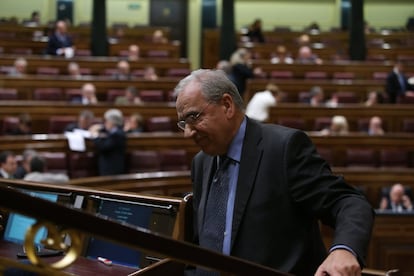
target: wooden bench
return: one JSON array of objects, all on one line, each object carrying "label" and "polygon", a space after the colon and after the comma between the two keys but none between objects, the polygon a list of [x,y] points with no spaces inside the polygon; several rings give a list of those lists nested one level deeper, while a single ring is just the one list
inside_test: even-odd
[{"label": "wooden bench", "polygon": [[[310,131],[317,130],[317,120],[325,118],[331,118],[336,115],[342,115],[347,118],[351,131],[357,132],[359,131],[364,132],[369,119],[373,116],[380,116],[383,121],[383,125],[387,133],[395,133],[408,131],[404,129],[404,123],[414,118],[414,111],[411,104],[406,104],[395,105],[389,104],[380,104],[368,107],[361,104],[342,104],[335,108],[327,107],[323,106],[313,107],[307,104],[289,103],[280,103],[275,107],[271,108],[268,122],[273,123],[281,123],[281,119],[293,118],[303,126],[303,130]],[[82,110],[89,109],[94,113],[95,117],[102,118],[105,111],[111,108],[118,108],[123,112],[124,116],[128,116],[134,113],[140,113],[145,120],[152,117],[161,116],[165,116],[171,118],[172,123],[177,121],[177,113],[174,102],[164,103],[150,103],[131,105],[114,105],[105,101],[95,105],[67,104],[67,102],[31,101],[17,100],[19,101],[0,101],[0,134],[4,118],[11,116],[18,117],[21,113],[26,113],[30,114],[32,121],[32,129],[33,133],[48,133],[50,120],[51,116],[68,116],[77,117]]]},{"label": "wooden bench", "polygon": [[[34,32],[36,32],[43,36],[47,35],[47,32],[50,31],[51,26],[45,25],[33,27],[28,27],[20,25],[12,25],[2,24],[0,27],[0,33],[5,34],[9,34],[11,38],[29,39],[33,39]],[[159,29],[163,31],[164,35],[168,38],[170,38],[171,30],[169,27],[150,26],[141,26],[139,27],[129,28],[123,27],[122,29],[124,34],[123,39],[129,40],[133,39],[137,41],[141,40],[148,41],[152,35],[154,31]],[[76,39],[83,39],[90,38],[91,32],[91,26],[71,26],[67,31]],[[107,32],[108,36],[112,36],[114,28],[110,27],[111,28],[107,28]]]},{"label": "wooden bench", "polygon": [[[382,49],[376,46],[377,50],[373,47],[369,47],[368,54],[374,55],[382,55],[389,60],[393,61],[403,55],[409,55],[414,56],[414,53],[410,47],[403,47],[413,42],[413,36],[412,32],[395,32],[387,33],[374,33],[366,35],[366,41],[369,43],[379,41],[390,44],[391,49]],[[332,58],[331,54],[337,54],[335,48],[340,47],[343,54],[347,54],[347,46],[349,39],[349,32],[333,31],[331,32],[325,32],[309,34],[312,43],[324,43],[326,48],[322,50],[314,49],[319,55],[326,51],[328,60]],[[203,68],[214,68],[219,59],[219,49],[220,33],[219,29],[209,29],[203,31]],[[269,48],[265,52],[266,55],[276,50],[277,45],[281,44],[287,46],[292,55],[296,56],[297,40],[304,32],[289,31],[287,32],[265,31],[264,34],[269,46],[259,46],[257,47]],[[240,41],[241,34],[237,33],[237,41]],[[336,47],[331,47],[332,43]],[[256,47],[253,43],[252,47]],[[291,49],[288,47],[296,47]],[[399,49],[394,51],[394,48]]]},{"label": "wooden bench", "polygon": [[[387,74],[392,71],[393,63],[391,62],[374,62],[348,61],[334,62],[328,61],[318,65],[312,64],[272,64],[269,59],[261,59],[257,60],[253,60],[253,66],[262,68],[262,70],[266,72],[268,77],[271,78],[271,71],[288,71],[292,73],[292,78],[299,79],[303,79],[306,77],[306,73],[315,71],[327,73],[327,79],[335,79],[334,73],[352,73],[354,76],[354,80],[360,79],[363,80],[374,80],[374,73],[382,73]],[[408,75],[414,74],[414,65],[410,63],[411,64],[406,64],[404,68]]]},{"label": "wooden bench", "polygon": [[[71,59],[67,59],[63,57],[31,55],[32,56],[24,56],[28,63],[27,70],[27,74],[35,74],[38,67],[51,67],[59,69],[59,75],[68,75],[67,67],[70,62],[76,62],[82,70],[85,68],[90,70],[90,75],[103,75],[105,69],[115,69],[118,62],[122,58],[118,57],[75,57]],[[130,62],[130,68],[131,72],[144,69],[148,66],[153,66],[159,76],[166,76],[169,69],[174,68],[190,69],[191,65],[188,59],[180,58],[147,58],[143,57],[137,61]],[[12,67],[15,60],[20,56],[16,55],[2,54],[4,55],[0,55],[0,67],[6,68],[8,67]]]},{"label": "wooden bench", "polygon": [[274,82],[284,93],[284,97],[283,100],[287,102],[299,102],[299,94],[302,92],[309,92],[313,86],[320,86],[324,91],[325,98],[329,99],[335,92],[343,91],[352,92],[357,96],[360,102],[362,102],[366,100],[368,92],[375,91],[384,92],[385,80],[352,80],[346,81],[329,79],[325,80],[299,79],[282,79],[278,80],[266,79],[251,79],[247,81],[246,90],[243,96],[246,104],[256,92],[265,90],[266,85],[270,82]]},{"label": "wooden bench", "polygon": [[[351,167],[349,166],[361,167],[361,165],[355,165],[349,161],[352,156],[352,152],[356,152],[370,150],[368,157],[363,157],[367,160],[363,167],[368,167],[372,169],[384,169],[397,167],[412,168],[414,165],[414,135],[410,134],[399,134],[380,136],[368,136],[364,134],[352,133],[345,136],[321,136],[315,133],[309,132],[310,137],[322,157],[326,159],[332,167]],[[182,133],[165,132],[167,133],[144,133],[129,135],[127,141],[127,152],[130,153],[135,150],[152,150],[159,151],[171,149],[180,149],[185,150],[188,163],[188,167],[190,167],[192,159],[200,149],[191,139],[184,138]],[[23,136],[0,136],[0,151],[5,150],[11,150],[20,155],[24,150],[29,148],[42,152],[60,152],[64,153],[69,163],[77,152],[70,152],[67,141],[64,135],[56,135],[39,134],[41,135]],[[386,164],[385,160],[381,159],[381,155],[387,153],[394,152],[405,155],[404,163],[396,163]],[[87,151],[93,154],[94,150],[93,143],[87,139]]]},{"label": "wooden bench", "polygon": [[94,105],[69,104],[64,101],[57,102],[37,101],[0,101],[0,128],[5,117],[13,116],[18,118],[19,114],[26,113],[30,114],[32,121],[32,133],[49,133],[50,120],[51,116],[71,116],[76,119],[81,112],[86,109],[91,110],[97,118],[103,118],[103,114],[110,108],[117,108],[121,110],[124,116],[129,116],[134,113],[140,113],[143,117],[144,120],[154,117],[161,116],[166,116],[170,118],[172,122],[177,122],[177,114],[175,106],[175,103],[149,103],[133,105],[114,105],[105,101],[101,103]]},{"label": "wooden bench", "polygon": [[[154,172],[133,174],[129,174],[114,176],[105,176],[81,178],[70,180],[69,185],[82,186],[93,188],[106,189],[141,193],[146,193],[170,196],[190,192],[192,191],[190,176],[190,171],[173,171],[169,172]],[[379,206],[381,195],[381,188],[388,187],[397,182],[401,183],[405,186],[414,188],[414,178],[411,168],[380,168],[359,168],[333,167],[333,173],[344,177],[347,183],[360,189],[366,196],[368,200],[375,209]]]},{"label": "wooden bench", "polygon": [[[31,54],[43,55],[47,46],[47,42],[43,41],[30,40],[26,39],[16,39],[12,40],[0,40],[0,46],[3,50],[3,54],[11,54],[16,53],[16,49],[27,49],[31,50]],[[148,56],[148,52],[153,50],[164,51],[167,53],[169,58],[179,58],[180,54],[181,44],[177,42],[163,43],[156,43],[141,41],[139,41],[140,53],[142,57]],[[121,50],[128,50],[128,46],[132,43],[132,41],[128,41],[122,42],[109,44],[109,56],[119,56]],[[90,49],[90,40],[82,40],[80,41],[75,41],[73,46],[77,49]]]},{"label": "wooden bench", "polygon": [[156,81],[144,80],[140,78],[136,78],[129,80],[115,80],[110,77],[87,77],[80,79],[73,79],[67,76],[39,76],[31,75],[23,78],[6,76],[0,76],[0,86],[6,88],[14,88],[18,90],[18,100],[32,100],[34,90],[38,88],[60,88],[64,92],[68,89],[80,89],[84,83],[90,82],[94,84],[96,88],[96,94],[99,101],[106,102],[108,98],[108,90],[113,89],[123,90],[129,86],[134,86],[139,90],[161,90],[165,93],[163,98],[167,99],[169,94],[175,87],[181,78],[177,77],[164,77]]},{"label": "wooden bench", "polygon": [[351,131],[359,132],[366,132],[367,123],[372,116],[378,116],[382,118],[384,128],[388,133],[395,132],[405,132],[403,127],[405,119],[414,119],[414,112],[411,104],[406,104],[395,105],[391,104],[379,104],[368,107],[362,104],[342,104],[335,108],[323,106],[312,107],[308,104],[282,103],[270,109],[269,122],[274,123],[278,123],[281,119],[288,118],[294,118],[299,122],[303,123],[304,129],[302,129],[308,131],[319,130],[316,124],[318,119],[325,118],[331,118],[336,115],[342,115],[346,117]]}]

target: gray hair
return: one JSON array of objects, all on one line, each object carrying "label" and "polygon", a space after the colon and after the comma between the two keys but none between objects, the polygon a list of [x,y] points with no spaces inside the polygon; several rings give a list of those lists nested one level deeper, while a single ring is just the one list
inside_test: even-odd
[{"label": "gray hair", "polygon": [[106,111],[104,115],[104,119],[107,120],[111,122],[115,125],[119,127],[121,127],[123,124],[123,116],[122,112],[118,109],[110,109]]},{"label": "gray hair", "polygon": [[14,66],[22,66],[26,67],[28,64],[27,60],[26,59],[22,57],[18,57],[14,62]]},{"label": "gray hair", "polygon": [[236,87],[230,79],[226,75],[222,70],[199,69],[194,71],[179,82],[174,91],[174,96],[177,97],[179,93],[183,91],[187,85],[193,82],[197,82],[200,86],[202,95],[206,98],[208,102],[218,103],[222,98],[225,93],[229,94],[232,98],[237,108],[244,111],[244,105],[243,100]]}]

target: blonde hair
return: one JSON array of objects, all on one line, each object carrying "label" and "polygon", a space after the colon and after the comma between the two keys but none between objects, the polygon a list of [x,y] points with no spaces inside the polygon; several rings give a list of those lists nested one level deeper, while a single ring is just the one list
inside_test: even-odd
[{"label": "blonde hair", "polygon": [[334,134],[347,134],[349,131],[348,121],[347,121],[346,117],[339,115],[337,115],[332,118],[331,127],[331,132]]},{"label": "blonde hair", "polygon": [[231,65],[240,64],[246,64],[247,60],[246,61],[246,57],[249,53],[247,49],[243,48],[239,48],[233,53],[230,59],[230,61]]}]

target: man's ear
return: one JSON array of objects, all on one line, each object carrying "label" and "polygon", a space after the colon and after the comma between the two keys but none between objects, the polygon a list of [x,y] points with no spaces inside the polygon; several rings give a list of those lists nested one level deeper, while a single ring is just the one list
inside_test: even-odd
[{"label": "man's ear", "polygon": [[235,108],[233,100],[229,93],[225,93],[222,98],[222,102],[224,109],[225,115],[229,118],[233,117],[233,116],[235,113]]}]

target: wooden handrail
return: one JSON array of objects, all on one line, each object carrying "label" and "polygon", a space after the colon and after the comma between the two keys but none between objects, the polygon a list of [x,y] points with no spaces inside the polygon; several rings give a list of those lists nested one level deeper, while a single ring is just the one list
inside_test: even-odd
[{"label": "wooden handrail", "polygon": [[72,208],[37,198],[34,198],[15,189],[6,187],[1,181],[0,190],[0,197],[1,207],[33,217],[55,223],[64,227],[72,228],[82,232],[127,246],[131,248],[138,249],[168,257],[179,262],[208,268],[228,273],[239,275],[251,275],[255,274],[266,275],[290,275],[254,263],[204,249],[190,243],[179,241],[160,235],[156,235],[150,231],[129,225],[123,224]]}]

